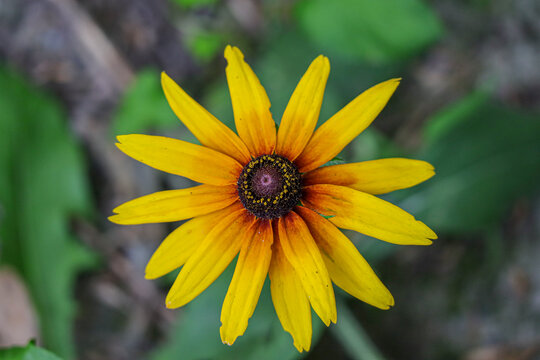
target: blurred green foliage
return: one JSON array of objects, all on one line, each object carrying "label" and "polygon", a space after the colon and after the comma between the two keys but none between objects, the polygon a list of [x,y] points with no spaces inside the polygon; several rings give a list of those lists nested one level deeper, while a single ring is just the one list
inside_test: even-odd
[{"label": "blurred green foliage", "polygon": [[72,324],[75,308],[72,291],[74,276],[82,268],[89,265],[93,258],[88,251],[73,239],[70,229],[70,218],[73,214],[90,215],[92,211],[92,204],[89,192],[84,157],[68,130],[60,107],[52,98],[29,86],[19,77],[4,68],[0,68],[0,108],[2,112],[0,119],[0,233],[1,245],[0,264],[12,265],[24,277],[38,311],[44,341],[47,347],[65,357],[73,357],[74,351]]},{"label": "blurred green foliage", "polygon": [[112,122],[111,131],[113,135],[136,133],[155,128],[165,128],[180,123],[171,110],[161,88],[160,76],[160,72],[155,69],[149,68],[139,72],[130,86],[124,95]]},{"label": "blurred green foliage", "polygon": [[14,347],[6,349],[0,349],[0,360],[61,360],[61,358],[46,350],[42,348],[37,347],[34,342],[30,342],[27,346],[23,347]]},{"label": "blurred green foliage", "polygon": [[434,165],[437,175],[422,186],[402,204],[411,210],[421,219],[440,232],[462,233],[490,228],[500,222],[516,200],[537,190],[540,183],[540,124],[538,117],[501,106],[493,102],[485,94],[473,94],[435,115],[427,124],[425,134],[425,147],[419,152],[419,157],[428,161]]},{"label": "blurred green foliage", "polygon": [[183,7],[189,8],[192,7],[196,7],[215,4],[220,0],[170,0],[177,4]]},{"label": "blurred green foliage", "polygon": [[225,43],[223,36],[218,33],[202,30],[197,30],[192,36],[188,36],[186,40],[186,44],[188,48],[195,58],[202,63],[206,63],[213,59],[224,47]]},{"label": "blurred green foliage", "polygon": [[300,2],[297,11],[299,24],[313,43],[324,49],[328,49],[338,55],[354,60],[363,60],[371,62],[388,62],[403,59],[415,54],[440,37],[442,33],[442,26],[430,8],[419,0],[338,0],[334,1],[320,0],[305,0]]}]

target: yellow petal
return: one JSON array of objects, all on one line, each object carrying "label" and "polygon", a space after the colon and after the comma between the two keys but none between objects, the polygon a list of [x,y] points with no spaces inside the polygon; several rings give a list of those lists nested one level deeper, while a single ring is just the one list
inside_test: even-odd
[{"label": "yellow petal", "polygon": [[325,216],[332,216],[329,220],[338,227],[356,231],[381,240],[400,245],[428,245],[432,243],[431,239],[437,239],[436,234],[423,223],[417,220],[410,214],[396,206],[375,196],[342,186],[321,184],[304,187],[304,196],[303,201],[306,206]]},{"label": "yellow petal", "polygon": [[178,221],[210,213],[230,205],[238,199],[236,186],[228,186],[198,185],[200,186],[183,189],[161,191],[134,199],[123,204],[117,207],[113,210],[116,214],[108,218],[112,222],[124,225]]},{"label": "yellow petal", "polygon": [[399,84],[400,79],[392,79],[372,87],[361,94],[352,101],[318,128],[315,132],[302,153],[295,162],[301,172],[306,172],[314,169],[334,158],[348,144],[366,128],[367,128],[376,117],[380,113]]},{"label": "yellow petal", "polygon": [[272,300],[279,319],[285,331],[289,332],[293,339],[295,346],[300,353],[304,350],[309,351],[311,343],[312,334],[311,311],[308,298],[294,269],[285,256],[281,247],[279,239],[278,232],[274,230],[274,237],[273,252],[269,272]]},{"label": "yellow petal", "polygon": [[257,230],[252,238],[246,238],[242,246],[233,277],[222,307],[220,335],[223,343],[230,345],[234,343],[237,337],[243,335],[248,325],[248,320],[252,316],[259,298],[263,285],[267,275],[270,262],[272,255],[272,247],[273,238],[271,222],[268,220],[260,220],[258,226]]},{"label": "yellow petal", "polygon": [[319,250],[302,218],[292,211],[278,220],[279,239],[284,253],[296,272],[300,280],[314,310],[325,324],[329,326],[330,322],[336,322],[336,312],[335,299],[332,285],[325,265]]},{"label": "yellow petal", "polygon": [[391,294],[379,279],[370,266],[349,239],[330,222],[306,207],[297,207],[295,211],[303,218],[320,250],[332,280],[335,284],[353,296],[365,302],[382,309],[387,309],[394,304],[394,300]]},{"label": "yellow petal", "polygon": [[329,184],[347,186],[357,190],[376,195],[410,187],[418,184],[432,177],[435,173],[432,165],[424,161],[399,158],[390,158],[347,164],[322,167],[309,172],[304,175],[303,180],[303,185],[324,184]]},{"label": "yellow petal", "polygon": [[250,155],[246,146],[235,133],[211,114],[203,107],[192,98],[164,72],[162,72],[161,80],[163,89],[166,97],[172,109],[176,115],[203,145],[210,148],[230,156],[244,165],[250,160]]},{"label": "yellow petal", "polygon": [[154,279],[162,276],[182,266],[193,253],[206,236],[217,223],[226,216],[231,213],[239,210],[243,207],[239,201],[225,208],[205,215],[196,217],[184,223],[167,236],[154,253],[146,266],[145,277],[148,279]]},{"label": "yellow petal", "polygon": [[208,234],[187,261],[181,270],[169,292],[166,298],[166,306],[169,308],[176,308],[184,305],[191,301],[203,291],[222,273],[239,251],[245,237],[253,237],[255,218],[242,209],[227,216],[214,227]]},{"label": "yellow petal", "polygon": [[329,73],[330,69],[330,65],[328,59],[321,55],[312,62],[312,63],[300,81],[291,97],[283,116],[279,128],[277,138],[276,153],[285,157],[292,161],[298,157],[308,142],[312,135],[318,119],[322,102],[324,91]]},{"label": "yellow petal", "polygon": [[226,68],[226,72],[234,115],[236,128],[240,137],[244,142],[254,157],[264,154],[270,154],[274,151],[276,139],[276,132],[275,125],[270,112],[270,102],[266,93],[259,80],[248,64],[244,61],[244,57],[238,48],[227,46],[225,50],[225,57],[228,63]]},{"label": "yellow petal", "polygon": [[193,144],[183,141],[166,137],[145,135],[123,135],[116,138],[120,142],[116,144],[118,148],[129,156],[147,165],[169,173],[186,177],[197,182],[215,185],[222,185],[235,184],[242,169],[242,165],[232,158],[221,153],[203,146]]}]

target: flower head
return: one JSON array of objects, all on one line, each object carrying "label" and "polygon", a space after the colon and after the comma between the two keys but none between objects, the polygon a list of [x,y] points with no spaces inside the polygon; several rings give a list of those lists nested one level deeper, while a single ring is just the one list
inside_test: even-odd
[{"label": "flower head", "polygon": [[270,102],[264,89],[238,48],[228,46],[224,52],[228,63],[226,71],[238,135],[218,120],[181,89],[173,80],[163,73],[162,84],[167,99],[174,112],[202,144],[198,145],[165,137],[142,135],[118,136],[118,148],[135,159],[162,171],[186,177],[202,184],[186,189],[161,191],[132,200],[116,208],[110,221],[120,224],[137,224],[188,220],[170,234],[154,253],[146,268],[146,278],[154,279],[182,267],[166,299],[166,307],[175,308],[187,304],[207,288],[238,255],[235,271],[223,304],[220,330],[222,341],[230,345],[244,333],[256,306],[265,278],[269,275],[273,303],[282,327],[292,335],[295,347],[300,351],[309,350],[311,343],[311,307],[327,326],[337,320],[333,283],[358,299],[382,309],[395,305],[393,297],[351,242],[338,228],[353,230],[391,243],[405,245],[429,245],[437,235],[425,225],[403,210],[375,196],[415,185],[433,176],[433,166],[423,161],[395,158],[320,167],[333,158],[375,119],[398,86],[400,79],[391,79],[366,90],[323,124],[315,131],[330,66],[327,57],[319,56],[311,64],[294,91],[277,130],[270,111]]}]

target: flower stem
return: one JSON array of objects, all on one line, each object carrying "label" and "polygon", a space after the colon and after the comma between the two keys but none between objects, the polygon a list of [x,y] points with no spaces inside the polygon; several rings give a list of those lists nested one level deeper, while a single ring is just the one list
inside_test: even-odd
[{"label": "flower stem", "polygon": [[330,328],[335,337],[343,346],[347,352],[353,359],[360,360],[384,360],[384,358],[368,336],[361,325],[356,319],[354,315],[343,300],[337,298],[336,301],[338,302],[337,306],[340,312],[337,324]]}]

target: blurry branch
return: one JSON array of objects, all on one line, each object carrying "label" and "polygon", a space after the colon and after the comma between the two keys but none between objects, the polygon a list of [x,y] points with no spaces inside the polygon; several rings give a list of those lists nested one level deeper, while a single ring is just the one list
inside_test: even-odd
[{"label": "blurry branch", "polygon": [[384,360],[384,358],[372,342],[360,324],[356,320],[355,316],[350,310],[345,302],[338,297],[336,300],[339,311],[339,319],[338,323],[330,328],[334,336],[343,346],[352,359],[359,360]]},{"label": "blurry branch", "polygon": [[[112,193],[119,193],[118,188],[128,189],[128,193],[133,192],[133,184],[127,179],[125,174],[130,174],[113,147],[109,144],[110,140],[106,134],[108,130],[107,123],[99,120],[124,92],[135,76],[129,64],[121,55],[103,32],[90,17],[85,10],[72,0],[47,0],[58,12],[61,18],[73,35],[72,45],[83,65],[84,70],[93,83],[87,90],[86,99],[81,99],[73,110],[73,127],[77,135],[82,138],[95,158],[99,159],[100,171],[104,171],[108,182],[114,187]],[[95,93],[99,89],[105,93]]]},{"label": "blurry branch", "polygon": [[106,80],[114,94],[121,94],[133,78],[133,73],[128,65],[112,45],[100,29],[80,6],[72,0],[47,0],[56,7],[65,21],[67,21],[68,28],[72,30],[81,55],[81,59],[91,75],[97,75],[98,78]]},{"label": "blurry branch", "polygon": [[56,7],[61,14],[63,18],[69,22],[69,27],[73,32],[77,40],[87,68],[94,69],[91,73],[100,73],[103,77],[108,79],[117,91],[121,93],[127,85],[131,82],[133,75],[128,64],[122,58],[114,48],[103,33],[90,18],[85,11],[80,8],[73,0],[47,0]]}]

